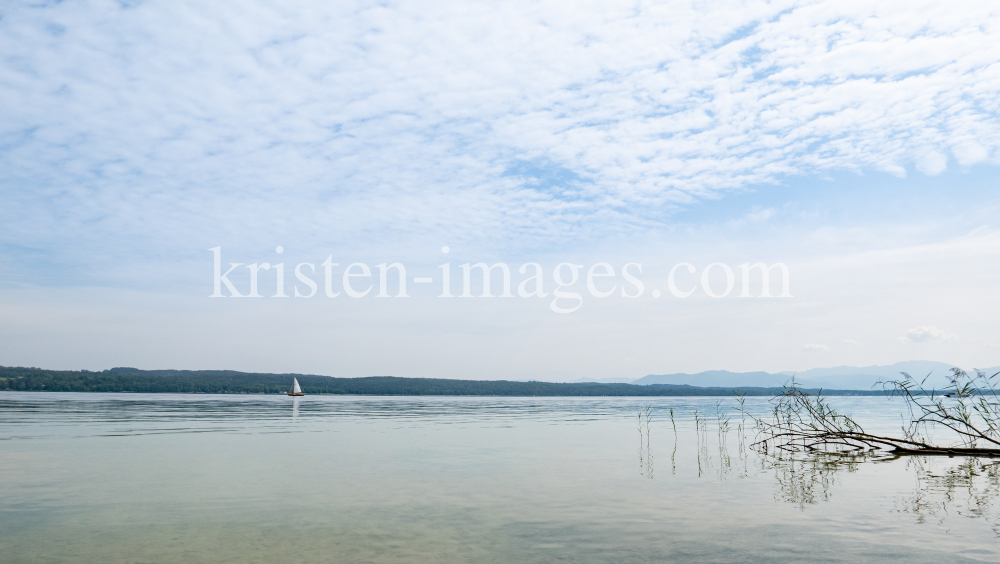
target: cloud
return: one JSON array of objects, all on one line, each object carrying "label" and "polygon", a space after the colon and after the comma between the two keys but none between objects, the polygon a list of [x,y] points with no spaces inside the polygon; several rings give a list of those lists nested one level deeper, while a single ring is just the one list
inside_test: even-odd
[{"label": "cloud", "polygon": [[837,171],[940,174],[952,154],[959,166],[998,162],[1000,9],[991,3],[741,2],[677,2],[639,7],[608,1],[568,11],[558,2],[461,3],[455,2],[247,2],[237,9],[221,4],[186,2],[124,4],[95,0],[88,2],[7,5],[0,20],[0,202],[3,243],[78,255],[80,246],[202,245],[206,235],[244,233],[270,239],[277,232],[318,240],[371,241],[374,236],[437,239],[455,233],[516,239],[523,247],[582,234],[593,237],[655,224],[672,210],[752,185],[780,181],[790,175],[822,176]]},{"label": "cloud", "polygon": [[803,345],[801,350],[804,352],[823,352],[831,350],[828,346],[820,344],[809,343],[804,345]]},{"label": "cloud", "polygon": [[907,331],[905,336],[899,338],[903,342],[918,343],[934,341],[947,341],[957,339],[956,335],[948,333],[941,329],[934,326],[917,326]]},{"label": "cloud", "polygon": [[929,151],[917,160],[916,165],[917,170],[926,175],[931,176],[935,176],[943,172],[947,169],[947,157],[936,151]]},{"label": "cloud", "polygon": [[756,207],[739,219],[729,222],[729,227],[737,228],[749,224],[759,224],[766,223],[776,215],[776,210],[773,208],[764,208]]},{"label": "cloud", "polygon": [[989,157],[989,153],[987,149],[975,141],[969,140],[964,140],[953,147],[952,151],[959,163],[964,166],[971,166],[986,161]]},{"label": "cloud", "polygon": [[859,342],[849,339],[844,339],[843,344],[851,348],[854,348],[859,346]]}]

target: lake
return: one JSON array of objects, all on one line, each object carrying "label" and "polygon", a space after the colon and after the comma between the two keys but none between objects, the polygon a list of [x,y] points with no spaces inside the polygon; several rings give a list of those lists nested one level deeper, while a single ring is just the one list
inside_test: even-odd
[{"label": "lake", "polygon": [[[762,455],[746,447],[752,436],[732,399],[675,397],[637,398],[533,398],[305,396],[20,393],[0,392],[0,563],[337,562],[944,562],[1000,561],[1000,469],[988,459],[914,457],[842,464],[820,457]],[[829,401],[871,430],[898,433],[903,404],[883,397],[833,397]],[[768,398],[747,398],[746,410],[760,416],[768,411]]]}]

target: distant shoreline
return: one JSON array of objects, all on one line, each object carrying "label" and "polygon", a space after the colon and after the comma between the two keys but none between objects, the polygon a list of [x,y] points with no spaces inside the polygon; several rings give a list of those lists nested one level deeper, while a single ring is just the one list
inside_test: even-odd
[{"label": "distant shoreline", "polygon": [[[381,376],[350,378],[297,374],[252,373],[233,371],[142,370],[131,368],[115,368],[99,372],[85,371],[60,371],[20,367],[0,367],[0,391],[67,392],[97,393],[102,392],[217,394],[279,394],[288,392],[293,377],[298,379],[305,393],[311,395],[447,396],[514,397],[640,397],[729,396],[738,393],[754,396],[775,396],[784,390],[779,387],[705,387],[669,384],[638,385],[619,383],[562,383],[531,381],[485,380],[467,380]],[[840,396],[880,396],[888,394],[882,390],[822,390],[823,395]],[[804,389],[812,394],[821,391]]]}]

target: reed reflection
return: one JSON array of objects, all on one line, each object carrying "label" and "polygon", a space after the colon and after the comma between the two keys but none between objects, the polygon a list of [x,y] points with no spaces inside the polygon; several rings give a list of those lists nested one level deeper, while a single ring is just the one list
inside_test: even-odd
[{"label": "reed reflection", "polygon": [[[893,465],[888,471],[912,478],[911,484],[896,482],[883,493],[895,512],[914,515],[917,524],[932,523],[954,526],[956,519],[984,520],[1000,539],[1000,459],[966,456],[943,456],[890,453],[885,451],[839,452],[792,452],[780,449],[764,449],[753,447],[757,429],[752,423],[753,419],[741,411],[741,398],[736,398],[736,409],[741,412],[738,417],[721,401],[716,403],[714,417],[705,417],[704,411],[696,409],[686,413],[669,411],[674,444],[671,459],[672,474],[676,474],[678,465],[679,424],[687,420],[693,422],[696,447],[687,467],[700,478],[721,480],[773,475],[776,502],[798,505],[803,510],[833,501],[838,487],[844,487],[846,476],[857,475],[857,479],[878,479],[858,474],[876,465]],[[653,478],[650,430],[654,425],[648,405],[638,413],[640,475]],[[686,465],[682,450],[680,465],[682,472]]]},{"label": "reed reflection", "polygon": [[858,463],[864,461],[861,456],[834,456],[822,454],[806,455],[792,455],[785,453],[765,457],[765,466],[773,472],[778,486],[776,498],[781,501],[796,504],[803,508],[823,502],[830,501],[838,474],[843,472],[852,473],[858,471]]},{"label": "reed reflection", "polygon": [[811,455],[795,454],[769,455],[768,461],[778,483],[778,497],[783,501],[797,504],[804,507],[830,501],[841,478],[845,475],[859,472],[865,464],[884,464],[903,465],[914,480],[911,488],[901,488],[894,493],[894,507],[897,512],[911,514],[919,524],[930,523],[944,524],[953,518],[984,519],[1000,539],[1000,512],[996,511],[1000,493],[1000,461],[968,457],[890,455],[871,453],[849,455],[816,453]]},{"label": "reed reflection", "polygon": [[913,492],[900,498],[896,506],[898,511],[914,515],[918,523],[933,521],[941,522],[951,515],[967,518],[986,520],[995,534],[1000,538],[1000,516],[996,508],[1000,491],[1000,461],[968,457],[947,458],[943,457],[908,457],[906,463],[915,474],[916,482]]}]

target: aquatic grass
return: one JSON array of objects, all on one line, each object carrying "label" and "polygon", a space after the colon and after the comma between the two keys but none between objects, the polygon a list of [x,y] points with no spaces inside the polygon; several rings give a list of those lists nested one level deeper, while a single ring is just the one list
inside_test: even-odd
[{"label": "aquatic grass", "polygon": [[699,412],[696,408],[693,413],[695,424],[696,447],[698,471],[698,476],[701,477],[703,473],[702,462],[702,448],[701,425],[701,421],[699,417]]},{"label": "aquatic grass", "polygon": [[722,400],[716,400],[715,405],[717,425],[717,433],[719,456],[720,465],[719,472],[721,479],[731,471],[731,458],[728,451],[728,435],[730,428],[729,424],[730,420],[728,413],[722,406]]},{"label": "aquatic grass", "polygon": [[653,459],[650,447],[651,413],[652,408],[651,404],[646,404],[643,408],[638,411],[638,429],[640,437],[639,450],[639,456],[640,474],[653,480]]},{"label": "aquatic grass", "polygon": [[674,433],[674,445],[673,450],[671,455],[672,471],[673,474],[676,474],[676,460],[675,460],[678,444],[678,435],[676,422],[675,420],[673,407],[669,409],[670,418]]},{"label": "aquatic grass", "polygon": [[[956,517],[984,519],[1000,538],[997,493],[1000,489],[1000,461],[989,461],[984,457],[963,456],[952,459],[915,456],[910,446],[896,438],[867,433],[851,416],[840,413],[829,405],[825,396],[805,394],[793,383],[783,395],[774,399],[769,415],[760,417],[738,392],[733,402],[717,401],[690,411],[665,408],[675,437],[671,457],[672,473],[677,474],[676,456],[679,446],[679,427],[685,418],[692,417],[697,440],[697,477],[711,480],[745,479],[763,473],[776,479],[775,500],[797,505],[803,509],[832,501],[845,473],[860,472],[866,463],[905,463],[914,469],[916,483],[895,493],[892,508],[899,513],[910,514],[919,522],[949,522]],[[640,437],[640,475],[653,479],[653,458],[651,452],[652,407],[644,404],[635,415]],[[944,408],[957,407],[958,397],[927,391],[927,397],[917,397],[922,402],[944,402]],[[933,446],[933,433],[925,429],[933,423],[920,422],[918,441]],[[727,448],[731,432],[736,432],[739,461],[732,459]],[[968,418],[961,419],[975,425],[983,407],[978,403],[980,411],[967,406]],[[780,435],[790,429],[806,431],[808,435]],[[980,396],[965,388],[970,398],[978,400]],[[923,413],[914,405],[914,421]],[[900,443],[907,450],[895,450]],[[713,434],[719,442],[712,445]]]},{"label": "aquatic grass", "polygon": [[[735,470],[729,448],[729,438],[732,431],[739,429],[742,433],[743,425],[742,419],[734,430],[732,412],[723,401],[716,401],[713,407],[715,412],[711,418],[706,417],[702,409],[693,409],[690,413],[694,420],[698,476],[716,476],[723,480]],[[651,447],[651,430],[653,422],[653,409],[649,403],[640,407],[635,413],[635,427],[639,434],[638,454],[640,475],[652,479],[654,475],[654,458]],[[676,458],[679,447],[679,415],[673,407],[667,410],[673,434],[673,447],[671,453],[671,474],[677,474],[677,465]],[[739,458],[743,463],[738,475],[744,477],[749,475],[748,467],[749,459],[747,455],[743,438],[738,441],[740,451]],[[718,442],[712,443],[710,431],[714,431]]]},{"label": "aquatic grass", "polygon": [[746,392],[733,391],[738,405],[737,409],[740,413],[740,422],[737,427],[738,457],[743,463],[744,470],[743,475],[748,475],[746,445],[746,418],[747,416],[745,403],[746,399]]}]

